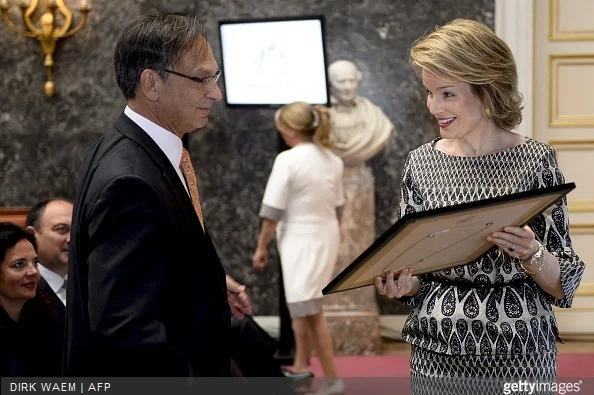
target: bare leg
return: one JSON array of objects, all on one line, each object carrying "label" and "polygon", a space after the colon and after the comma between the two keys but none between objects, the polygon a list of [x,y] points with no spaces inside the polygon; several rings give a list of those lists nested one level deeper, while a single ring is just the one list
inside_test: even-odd
[{"label": "bare leg", "polygon": [[322,312],[319,312],[318,314],[306,317],[308,326],[310,329],[311,336],[316,353],[321,363],[325,376],[329,378],[335,378],[338,376],[334,360],[334,351],[333,340],[330,332]]},{"label": "bare leg", "polygon": [[311,352],[310,331],[305,317],[292,319],[292,325],[295,337],[295,354],[293,368],[295,372],[304,372],[308,371],[308,365]]}]

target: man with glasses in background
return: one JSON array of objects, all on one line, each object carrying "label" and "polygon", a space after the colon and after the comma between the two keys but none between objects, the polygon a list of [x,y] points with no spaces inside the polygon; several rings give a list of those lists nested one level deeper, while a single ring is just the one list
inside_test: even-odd
[{"label": "man with glasses in background", "polygon": [[230,364],[228,340],[231,314],[241,319],[251,308],[244,287],[228,281],[204,222],[194,171],[188,153],[182,146],[182,135],[206,126],[211,107],[223,97],[217,83],[220,72],[198,18],[193,15],[161,14],[136,18],[123,32],[116,46],[114,57],[116,80],[127,101],[127,106],[112,128],[96,143],[88,157],[75,198],[71,237],[67,309],[66,376],[227,376]]}]

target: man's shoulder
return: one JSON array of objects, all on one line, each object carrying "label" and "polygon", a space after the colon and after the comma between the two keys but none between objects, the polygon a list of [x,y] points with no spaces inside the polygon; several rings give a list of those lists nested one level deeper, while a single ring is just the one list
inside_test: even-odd
[{"label": "man's shoulder", "polygon": [[135,180],[148,184],[153,184],[161,179],[162,169],[142,146],[137,142],[127,137],[115,128],[110,128],[97,143],[91,153],[91,157],[84,171],[84,181],[87,198],[93,199],[98,196],[112,184],[118,180],[129,180],[125,183]]},{"label": "man's shoulder", "polygon": [[90,167],[95,166],[98,171],[106,172],[115,176],[129,174],[133,174],[158,167],[144,148],[136,141],[127,137],[114,127],[111,127],[99,142]]}]

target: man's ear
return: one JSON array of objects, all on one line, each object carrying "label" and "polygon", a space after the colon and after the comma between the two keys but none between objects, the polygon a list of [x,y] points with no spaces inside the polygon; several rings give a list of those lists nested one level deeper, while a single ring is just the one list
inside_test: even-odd
[{"label": "man's ear", "polygon": [[158,98],[160,89],[163,83],[162,79],[160,77],[156,71],[149,69],[145,69],[141,74],[139,88],[139,92],[150,101],[156,101]]},{"label": "man's ear", "polygon": [[36,230],[33,226],[29,225],[30,226],[27,226],[25,230],[29,233],[35,236],[36,234]]}]

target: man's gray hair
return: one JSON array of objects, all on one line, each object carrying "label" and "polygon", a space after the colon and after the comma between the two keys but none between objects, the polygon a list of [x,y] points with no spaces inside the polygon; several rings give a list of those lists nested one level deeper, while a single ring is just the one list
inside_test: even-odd
[{"label": "man's gray hair", "polygon": [[167,77],[167,73],[161,71],[174,65],[184,53],[195,45],[195,50],[206,55],[207,43],[205,29],[197,16],[190,14],[156,14],[141,16],[132,21],[124,30],[117,43],[114,55],[114,64],[117,83],[126,99],[134,99],[138,88],[142,72],[146,69],[156,70],[164,81]]}]

